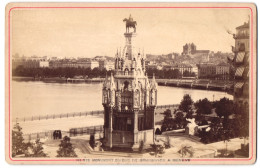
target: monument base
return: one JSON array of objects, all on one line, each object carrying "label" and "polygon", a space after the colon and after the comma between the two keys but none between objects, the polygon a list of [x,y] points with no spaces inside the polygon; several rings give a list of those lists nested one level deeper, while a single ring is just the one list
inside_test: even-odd
[{"label": "monument base", "polygon": [[139,144],[134,144],[132,147],[133,152],[138,152],[139,150]]}]

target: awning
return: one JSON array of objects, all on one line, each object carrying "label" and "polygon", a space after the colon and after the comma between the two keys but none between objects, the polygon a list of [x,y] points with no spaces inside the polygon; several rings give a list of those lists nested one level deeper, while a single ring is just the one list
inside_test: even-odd
[{"label": "awning", "polygon": [[243,73],[245,68],[243,67],[238,67],[236,70],[235,76],[241,77]]},{"label": "awning", "polygon": [[244,83],[242,82],[237,82],[234,87],[240,89],[243,87]]},{"label": "awning", "polygon": [[239,63],[243,62],[244,56],[245,56],[245,52],[238,52],[236,59],[236,63]]}]

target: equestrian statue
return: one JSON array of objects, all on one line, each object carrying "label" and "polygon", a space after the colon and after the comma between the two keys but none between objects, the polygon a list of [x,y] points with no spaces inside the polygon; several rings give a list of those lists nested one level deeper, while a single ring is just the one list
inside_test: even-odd
[{"label": "equestrian statue", "polygon": [[126,22],[126,33],[129,33],[129,28],[133,28],[134,29],[134,33],[136,33],[136,28],[137,22],[133,20],[133,18],[131,16],[130,14],[129,19],[126,18],[122,21]]}]

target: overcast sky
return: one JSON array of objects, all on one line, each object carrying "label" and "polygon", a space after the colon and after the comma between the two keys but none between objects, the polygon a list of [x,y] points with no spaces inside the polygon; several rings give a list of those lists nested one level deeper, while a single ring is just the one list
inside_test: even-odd
[{"label": "overcast sky", "polygon": [[225,31],[228,29],[234,32],[236,27],[247,21],[250,13],[249,9],[26,9],[12,10],[11,21],[12,39],[11,43],[12,47],[12,54],[18,53],[20,55],[30,56],[35,55],[39,56],[76,57],[93,57],[97,55],[105,55],[114,56],[118,47],[124,47],[125,40],[123,34],[125,31],[125,24],[122,20],[130,15],[137,21],[137,27],[136,48],[144,49],[145,53],[158,54],[167,54],[171,52],[182,52],[182,46],[186,43],[194,42],[198,49],[206,49],[214,51],[231,52],[231,45],[234,45],[234,39]]}]

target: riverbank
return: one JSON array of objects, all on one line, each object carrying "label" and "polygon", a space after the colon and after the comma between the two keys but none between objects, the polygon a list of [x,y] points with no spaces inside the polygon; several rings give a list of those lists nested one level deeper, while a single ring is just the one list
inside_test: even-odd
[{"label": "riverbank", "polygon": [[100,83],[104,81],[106,79],[104,78],[94,78],[90,79],[86,78],[87,79],[81,78],[73,78],[57,77],[40,78],[28,77],[21,77],[16,76],[12,77],[12,80],[17,81],[40,81],[48,83],[90,83],[95,82]]},{"label": "riverbank", "polygon": [[[233,90],[232,85],[233,87],[233,82],[229,81],[215,80],[197,79],[193,80],[181,79],[156,79],[156,82],[157,80],[159,86],[165,86],[183,88],[188,88],[202,90],[206,90],[221,91],[229,93],[232,93]],[[106,79],[104,78],[75,78],[55,77],[43,78],[25,77],[21,77],[16,76],[12,77],[12,80],[17,81],[40,81],[48,83],[101,83]]]}]

